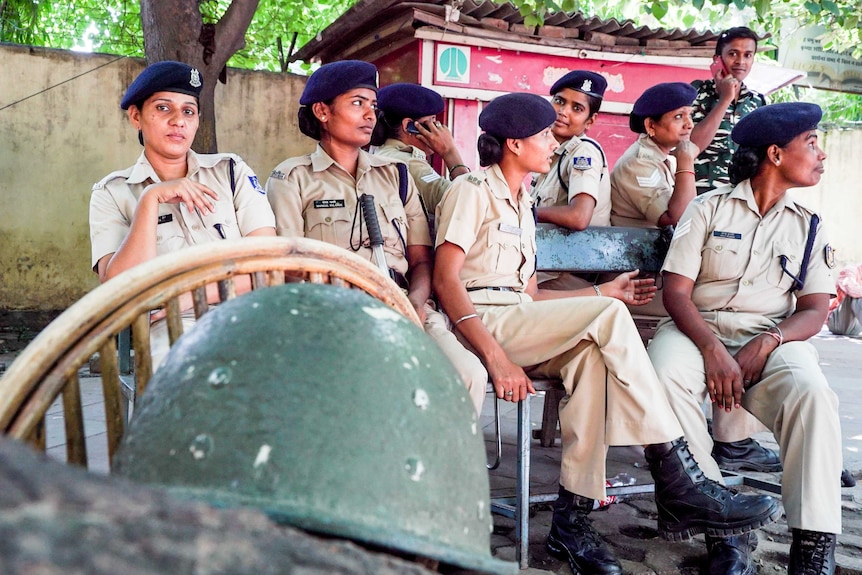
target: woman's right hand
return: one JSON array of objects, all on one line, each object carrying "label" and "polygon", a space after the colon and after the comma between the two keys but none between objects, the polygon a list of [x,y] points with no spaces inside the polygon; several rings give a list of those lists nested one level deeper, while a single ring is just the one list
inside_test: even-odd
[{"label": "woman's right hand", "polygon": [[703,353],[707,386],[710,398],[715,404],[715,408],[731,411],[734,407],[741,407],[742,396],[744,392],[742,380],[742,372],[738,363],[722,344],[712,351]]},{"label": "woman's right hand", "polygon": [[158,203],[184,203],[191,214],[196,209],[202,214],[214,213],[215,207],[214,200],[218,199],[217,193],[204,185],[186,178],[171,180],[150,185],[144,191],[141,200],[145,197],[155,198]]},{"label": "woman's right hand", "polygon": [[521,367],[515,364],[505,356],[495,358],[487,362],[486,368],[493,383],[497,397],[507,401],[516,402],[526,398],[528,394],[536,394],[532,382]]}]

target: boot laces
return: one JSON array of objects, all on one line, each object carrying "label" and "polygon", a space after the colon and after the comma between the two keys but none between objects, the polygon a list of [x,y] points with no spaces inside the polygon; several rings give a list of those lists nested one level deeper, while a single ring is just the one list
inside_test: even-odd
[{"label": "boot laces", "polygon": [[828,534],[820,533],[811,538],[800,542],[800,546],[811,553],[800,553],[801,573],[819,574],[827,559],[831,545],[831,539]]},{"label": "boot laces", "polygon": [[570,531],[576,533],[578,537],[587,541],[595,547],[600,546],[602,542],[598,533],[592,525],[591,521],[585,513],[574,511],[569,514],[568,526]]}]

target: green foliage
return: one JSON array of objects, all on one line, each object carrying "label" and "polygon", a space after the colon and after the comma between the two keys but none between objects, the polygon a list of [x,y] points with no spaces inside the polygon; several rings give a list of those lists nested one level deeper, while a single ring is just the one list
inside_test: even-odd
[{"label": "green foliage", "polygon": [[[67,49],[90,49],[94,51],[141,57],[144,53],[139,0],[77,0],[73,2],[49,2],[41,0],[0,0],[3,10],[0,16],[0,41]],[[246,47],[233,56],[228,65],[245,68],[281,71],[295,34],[295,50],[300,47],[347,10],[356,0],[262,0],[246,35]],[[200,0],[200,8],[204,23],[216,23],[230,5],[230,0]],[[283,47],[279,54],[279,41]]]}]

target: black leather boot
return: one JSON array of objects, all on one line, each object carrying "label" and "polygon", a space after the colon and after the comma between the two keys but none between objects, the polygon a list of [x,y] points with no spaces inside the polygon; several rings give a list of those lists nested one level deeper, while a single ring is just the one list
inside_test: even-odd
[{"label": "black leather boot", "polygon": [[713,458],[721,469],[736,471],[748,470],[762,472],[782,472],[782,465],[778,453],[761,445],[751,437],[747,439],[733,442],[721,442],[715,441],[712,453]]},{"label": "black leather boot", "polygon": [[834,556],[836,544],[836,534],[797,529],[793,529],[788,568],[788,575],[833,575],[835,568],[835,560]]},{"label": "black leather boot", "polygon": [[620,575],[622,571],[621,565],[593,527],[587,515],[593,508],[593,500],[566,491],[561,485],[558,498],[555,502],[551,529],[547,539],[547,548],[554,555],[562,559],[566,559],[574,575]]},{"label": "black leather boot", "polygon": [[706,534],[706,543],[709,560],[708,575],[753,575],[756,570],[751,558],[751,554],[757,547],[757,537],[754,531],[742,535],[724,538],[717,538]]},{"label": "black leather boot", "polygon": [[741,495],[704,476],[691,454],[684,439],[680,438],[670,443],[651,445],[644,450],[655,485],[655,498],[659,516],[658,523],[659,532],[666,540],[683,541],[699,533],[705,533],[714,537],[729,537],[742,534],[775,521],[782,515],[778,501],[766,495]]}]

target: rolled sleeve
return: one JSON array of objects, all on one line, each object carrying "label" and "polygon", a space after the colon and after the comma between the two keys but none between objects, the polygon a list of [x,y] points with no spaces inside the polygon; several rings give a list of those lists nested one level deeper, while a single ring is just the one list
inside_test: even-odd
[{"label": "rolled sleeve", "polygon": [[707,233],[708,224],[705,211],[702,205],[697,203],[692,203],[687,208],[676,227],[668,252],[662,267],[662,272],[671,272],[696,281],[700,273],[702,262],[702,251]]}]

